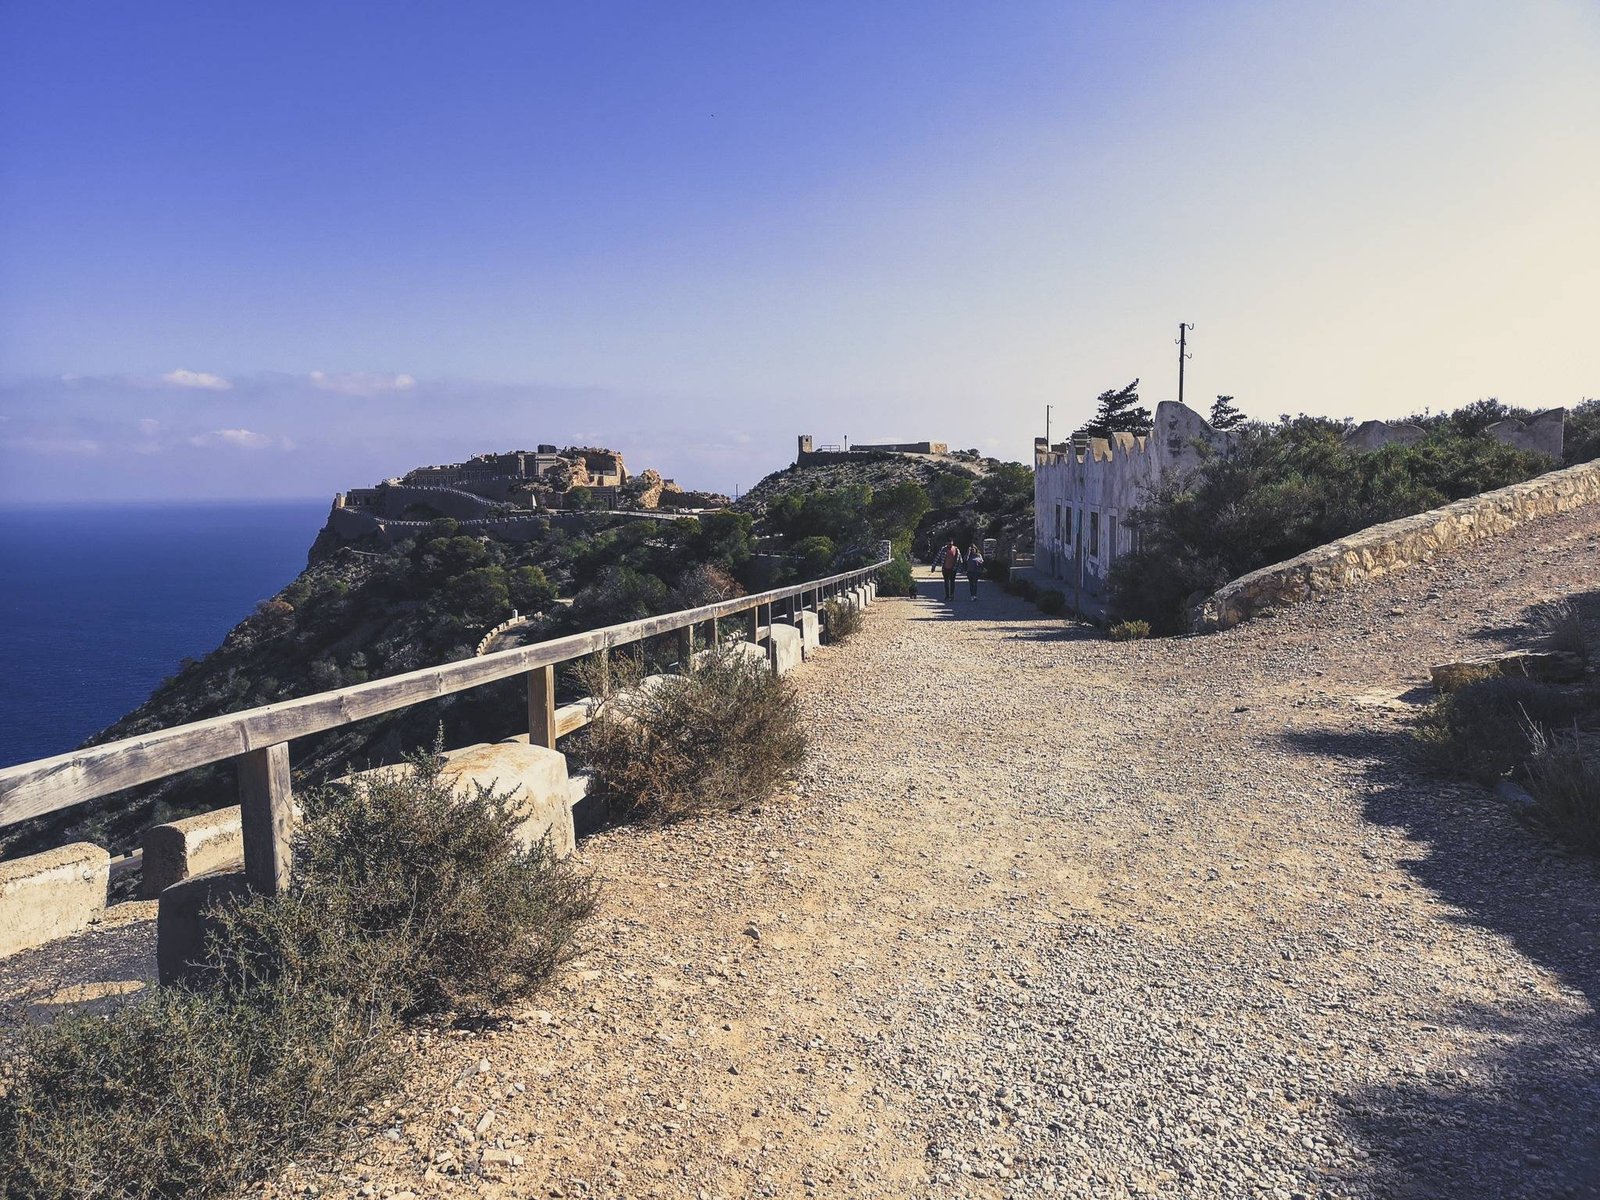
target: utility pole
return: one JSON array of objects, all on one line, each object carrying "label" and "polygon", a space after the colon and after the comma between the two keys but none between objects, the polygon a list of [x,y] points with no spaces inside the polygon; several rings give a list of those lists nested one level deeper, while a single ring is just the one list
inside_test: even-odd
[{"label": "utility pole", "polygon": [[1180,336],[1176,343],[1179,347],[1178,366],[1179,370],[1178,393],[1178,402],[1182,405],[1184,396],[1184,366],[1185,360],[1193,356],[1186,352],[1186,331],[1193,330],[1194,326],[1190,323],[1180,322]]},{"label": "utility pole", "polygon": [[1053,406],[1046,404],[1046,441],[1047,449],[1051,444],[1050,437],[1051,415]]}]

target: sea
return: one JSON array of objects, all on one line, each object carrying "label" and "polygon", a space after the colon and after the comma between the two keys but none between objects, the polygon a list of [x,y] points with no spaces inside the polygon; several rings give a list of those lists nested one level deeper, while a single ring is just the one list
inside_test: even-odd
[{"label": "sea", "polygon": [[217,646],[232,627],[297,575],[328,512],[327,499],[293,501],[0,508],[0,767],[66,752],[139,705],[187,657],[199,658]]}]

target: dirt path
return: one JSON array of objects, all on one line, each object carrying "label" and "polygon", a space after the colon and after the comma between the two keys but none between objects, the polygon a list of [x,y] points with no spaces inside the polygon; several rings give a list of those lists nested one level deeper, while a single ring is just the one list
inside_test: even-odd
[{"label": "dirt path", "polygon": [[722,822],[603,832],[581,848],[605,884],[594,949],[549,994],[497,1031],[441,1031],[421,1046],[407,1095],[378,1114],[337,1173],[287,1172],[268,1192],[404,1196],[987,1196],[1496,1197],[1600,1194],[1599,864],[1569,857],[1521,828],[1485,790],[1424,780],[1402,765],[1403,716],[1377,702],[1421,681],[1433,660],[1520,639],[1528,605],[1596,586],[1600,513],[1546,520],[1513,537],[1332,601],[1205,639],[1119,645],[1082,635],[987,587],[979,602],[880,601],[859,637],[797,673],[817,745],[799,791]]}]

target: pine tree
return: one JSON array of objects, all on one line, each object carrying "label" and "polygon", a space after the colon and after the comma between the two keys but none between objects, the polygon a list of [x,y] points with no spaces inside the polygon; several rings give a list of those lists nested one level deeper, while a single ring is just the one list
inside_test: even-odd
[{"label": "pine tree", "polygon": [[1154,425],[1150,410],[1138,406],[1138,380],[1137,378],[1121,389],[1109,389],[1097,396],[1097,413],[1079,433],[1090,437],[1107,438],[1114,432],[1124,431],[1136,434],[1148,434]]},{"label": "pine tree", "polygon": [[1209,423],[1215,431],[1228,431],[1236,428],[1248,419],[1234,404],[1232,395],[1218,395],[1211,408]]}]

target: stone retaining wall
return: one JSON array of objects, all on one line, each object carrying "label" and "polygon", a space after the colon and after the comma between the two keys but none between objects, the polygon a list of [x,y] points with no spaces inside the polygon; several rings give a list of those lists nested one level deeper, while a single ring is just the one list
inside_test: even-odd
[{"label": "stone retaining wall", "polygon": [[1191,632],[1212,632],[1241,623],[1262,610],[1311,600],[1513,530],[1528,521],[1600,502],[1600,460],[1549,473],[1527,481],[1458,501],[1439,509],[1381,524],[1233,580],[1189,611]]}]

